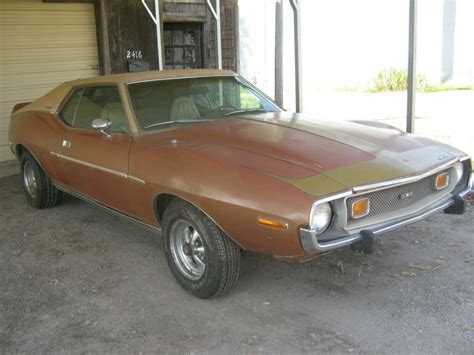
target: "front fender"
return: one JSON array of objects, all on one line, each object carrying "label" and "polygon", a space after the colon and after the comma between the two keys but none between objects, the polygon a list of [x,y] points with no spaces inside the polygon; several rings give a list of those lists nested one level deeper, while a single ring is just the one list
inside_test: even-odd
[{"label": "front fender", "polygon": [[[181,198],[197,207],[207,215],[232,239],[244,249],[273,255],[286,256],[300,255],[304,253],[299,240],[298,230],[301,225],[307,225],[311,207],[314,201],[313,197],[290,185],[267,174],[228,162],[216,161],[205,154],[195,151],[190,147],[182,147],[164,146],[160,148],[150,149],[137,146],[132,147],[130,158],[130,174],[137,176],[144,176],[153,194],[153,202],[160,194],[169,194]],[[289,228],[282,230],[263,226],[258,223],[258,218],[266,218],[287,224]]]}]

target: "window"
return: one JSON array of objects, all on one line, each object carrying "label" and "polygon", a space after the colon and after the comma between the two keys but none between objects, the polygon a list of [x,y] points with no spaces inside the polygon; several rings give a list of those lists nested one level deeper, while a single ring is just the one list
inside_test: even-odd
[{"label": "window", "polygon": [[197,23],[164,23],[164,55],[165,69],[202,68],[202,56],[201,25]]},{"label": "window", "polygon": [[235,77],[204,77],[206,78],[175,79],[129,84],[128,88],[134,111],[141,128],[146,130],[153,129],[170,129],[178,127],[184,124],[190,124],[218,119],[222,119],[236,115],[266,112],[276,112],[281,110],[274,103],[254,88]]},{"label": "window", "polygon": [[76,90],[72,95],[69,100],[64,107],[62,111],[61,116],[64,121],[67,125],[72,126],[73,124],[74,118],[76,111],[77,105],[82,94],[82,90]]},{"label": "window", "polygon": [[128,117],[124,114],[118,88],[114,87],[89,87],[76,90],[64,107],[61,116],[66,123],[71,126],[77,128],[91,130],[93,119],[102,118],[110,120],[112,124],[108,132],[115,133],[129,133]]}]

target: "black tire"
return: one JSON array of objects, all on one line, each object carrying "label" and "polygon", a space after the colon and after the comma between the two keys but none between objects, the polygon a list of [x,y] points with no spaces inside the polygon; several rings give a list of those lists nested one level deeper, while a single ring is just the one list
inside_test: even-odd
[{"label": "black tire", "polygon": [[[218,297],[223,295],[236,284],[240,271],[241,251],[239,246],[223,233],[221,229],[203,213],[195,207],[179,199],[174,199],[165,211],[162,222],[162,230],[164,249],[168,264],[174,276],[180,285],[194,296],[204,299]],[[203,246],[205,251],[204,256],[205,266],[202,275],[190,275],[189,271],[183,271],[183,265],[176,254],[176,227],[189,224],[188,231],[197,231],[200,241],[198,245]],[[194,258],[194,252],[186,258]]]},{"label": "black tire", "polygon": [[[26,196],[27,200],[32,207],[39,209],[49,208],[58,205],[62,198],[62,191],[58,190],[53,184],[51,180],[42,169],[30,153],[26,151],[22,153],[20,160],[20,174],[22,187]],[[35,187],[33,190],[31,183],[27,183],[33,179]],[[26,175],[30,176],[29,181]]]}]

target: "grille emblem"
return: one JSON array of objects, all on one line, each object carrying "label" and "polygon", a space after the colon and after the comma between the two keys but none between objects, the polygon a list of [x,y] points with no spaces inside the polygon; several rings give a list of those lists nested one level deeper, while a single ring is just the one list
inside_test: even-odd
[{"label": "grille emblem", "polygon": [[413,196],[414,195],[414,191],[410,191],[403,193],[399,194],[398,198],[400,199],[398,200],[403,200]]}]

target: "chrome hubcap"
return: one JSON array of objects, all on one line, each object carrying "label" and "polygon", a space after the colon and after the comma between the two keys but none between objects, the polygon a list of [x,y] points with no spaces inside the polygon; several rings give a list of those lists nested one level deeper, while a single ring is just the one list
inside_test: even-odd
[{"label": "chrome hubcap", "polygon": [[36,198],[37,192],[37,184],[34,172],[32,165],[29,161],[26,161],[23,168],[23,176],[24,184],[28,193],[32,198]]},{"label": "chrome hubcap", "polygon": [[170,248],[173,259],[180,272],[186,277],[191,280],[199,280],[204,274],[206,267],[206,252],[204,244],[201,237],[195,228],[188,222],[184,220],[178,220],[172,227],[170,231]]}]

